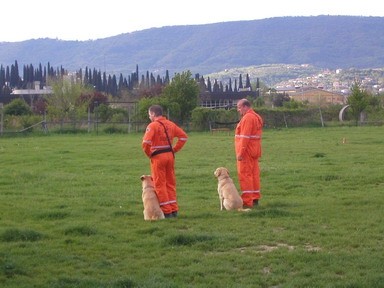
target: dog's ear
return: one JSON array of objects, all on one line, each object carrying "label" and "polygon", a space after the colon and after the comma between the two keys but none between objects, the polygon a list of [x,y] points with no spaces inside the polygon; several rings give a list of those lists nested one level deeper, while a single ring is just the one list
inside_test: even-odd
[{"label": "dog's ear", "polygon": [[141,180],[142,181],[143,181],[145,177],[143,174],[140,178]]},{"label": "dog's ear", "polygon": [[221,171],[221,170],[222,169],[218,168],[214,171],[214,175],[217,177],[220,175]]}]

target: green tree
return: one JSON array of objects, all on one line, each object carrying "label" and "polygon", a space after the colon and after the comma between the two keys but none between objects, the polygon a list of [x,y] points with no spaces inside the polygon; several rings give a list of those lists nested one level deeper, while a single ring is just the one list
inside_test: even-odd
[{"label": "green tree", "polygon": [[170,114],[174,117],[178,119],[183,123],[187,122],[190,118],[192,110],[198,106],[199,96],[199,87],[197,82],[192,76],[191,71],[187,71],[180,74],[181,73],[176,73],[169,85],[164,88],[162,95],[166,100],[167,106],[170,110]]},{"label": "green tree", "polygon": [[353,117],[356,122],[356,125],[358,125],[360,119],[363,111],[364,111],[369,104],[369,94],[365,90],[361,89],[361,84],[357,81],[355,81],[351,88],[351,93],[347,100],[347,104],[350,105],[350,110]]},{"label": "green tree", "polygon": [[86,94],[91,94],[91,89],[84,86],[80,83],[75,83],[71,81],[63,80],[56,80],[51,83],[53,94],[48,96],[46,99],[47,101],[47,114],[50,118],[55,119],[62,121],[69,120],[75,123],[81,117],[85,116],[87,112],[88,102],[81,99],[81,95]]}]

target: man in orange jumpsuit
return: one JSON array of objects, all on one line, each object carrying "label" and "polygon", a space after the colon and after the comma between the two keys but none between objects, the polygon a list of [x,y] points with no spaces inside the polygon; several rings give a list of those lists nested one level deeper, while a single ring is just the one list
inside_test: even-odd
[{"label": "man in orange jumpsuit", "polygon": [[237,104],[237,110],[242,117],[236,128],[235,135],[235,147],[238,177],[242,194],[241,195],[243,201],[243,205],[250,208],[258,204],[259,199],[261,198],[260,187],[260,178],[259,159],[261,156],[261,139],[263,124],[263,118],[253,110],[250,103],[247,99],[240,99]]},{"label": "man in orange jumpsuit", "polygon": [[[187,140],[187,134],[178,126],[173,122],[164,117],[162,107],[158,105],[153,105],[149,108],[148,112],[151,123],[147,126],[146,131],[143,137],[142,146],[143,151],[150,159],[151,174],[154,182],[154,187],[160,203],[160,206],[166,218],[177,217],[178,211],[178,207],[176,193],[175,161],[174,154],[179,151],[183,147]],[[178,139],[175,145],[173,146],[174,137]]]}]

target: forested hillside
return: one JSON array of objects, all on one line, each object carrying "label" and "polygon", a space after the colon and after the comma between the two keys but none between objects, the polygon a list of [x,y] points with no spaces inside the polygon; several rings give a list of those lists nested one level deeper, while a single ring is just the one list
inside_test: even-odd
[{"label": "forested hillside", "polygon": [[128,75],[139,65],[141,70],[161,74],[168,70],[171,74],[187,70],[193,73],[207,74],[232,68],[266,64],[309,64],[324,68],[367,68],[384,67],[384,17],[326,16],[315,16],[313,17],[285,17],[248,21],[240,21],[201,25],[174,26],[149,29],[91,41],[65,41],[54,39],[35,39],[12,43],[4,42],[0,43],[0,64],[4,66],[13,65],[16,59],[21,66],[31,64],[36,67],[40,64],[45,65],[49,62],[52,67],[62,67],[74,71],[86,67],[117,75],[121,73]]}]

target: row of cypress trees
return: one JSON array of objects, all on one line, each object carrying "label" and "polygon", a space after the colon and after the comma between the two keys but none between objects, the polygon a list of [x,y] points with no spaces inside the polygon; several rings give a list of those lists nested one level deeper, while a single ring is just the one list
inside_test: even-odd
[{"label": "row of cypress trees", "polygon": [[[48,81],[58,79],[65,77],[72,77],[86,85],[89,85],[99,92],[114,96],[120,96],[127,91],[138,89],[140,96],[148,96],[160,94],[155,91],[161,91],[162,87],[170,83],[170,77],[167,69],[164,77],[156,76],[148,71],[140,77],[138,65],[136,65],[136,70],[126,77],[121,72],[119,76],[107,74],[96,69],[91,69],[87,67],[74,72],[70,72],[61,66],[56,68],[52,67],[49,62],[44,67],[41,63],[36,67],[31,64],[23,66],[21,76],[17,59],[12,65],[4,67],[0,64],[0,102],[2,102],[1,97],[10,95],[14,89],[34,89],[37,81],[41,89],[49,85]],[[199,83],[201,92],[222,93],[239,91],[244,88],[252,90],[249,76],[247,73],[244,85],[241,73],[238,79],[234,79],[234,84],[230,78],[228,83],[224,85],[216,80],[211,81],[209,77],[205,80],[203,76],[196,74],[194,79]],[[259,88],[258,78],[256,88]]]}]

